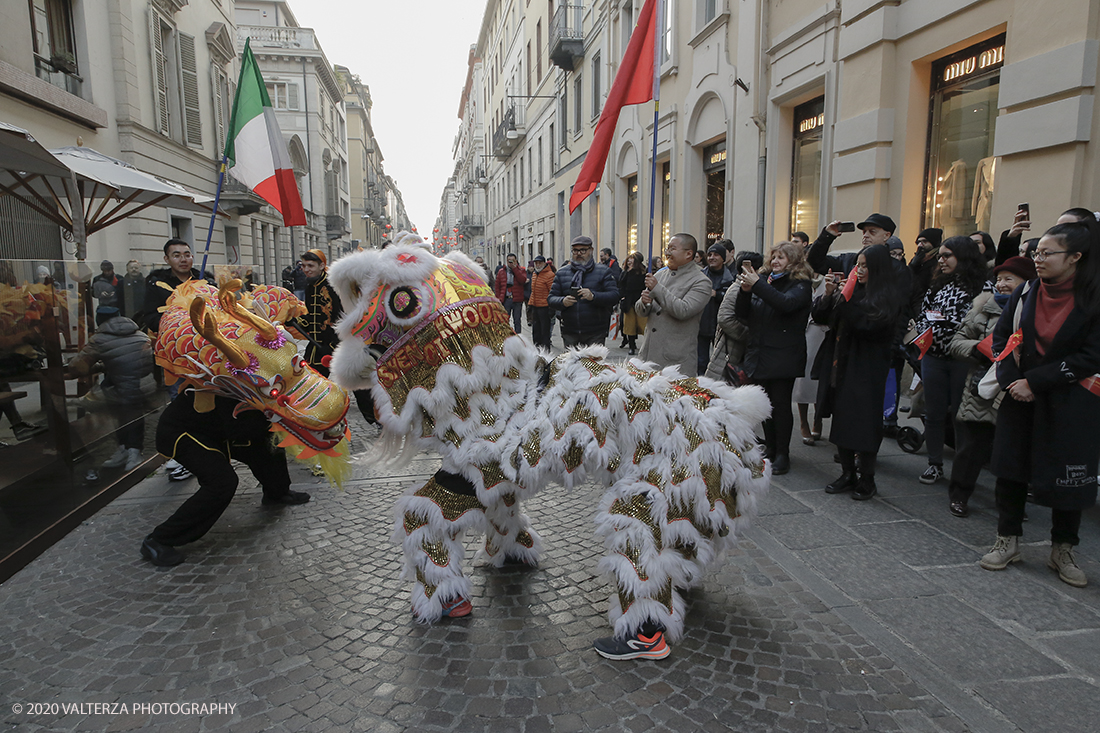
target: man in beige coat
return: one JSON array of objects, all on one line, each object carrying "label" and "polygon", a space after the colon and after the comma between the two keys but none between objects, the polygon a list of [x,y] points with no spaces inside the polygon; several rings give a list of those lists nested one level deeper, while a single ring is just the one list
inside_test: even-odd
[{"label": "man in beige coat", "polygon": [[684,376],[694,376],[697,371],[697,336],[702,312],[714,293],[709,279],[694,262],[697,245],[696,239],[689,234],[679,233],[671,238],[665,250],[666,267],[655,273],[646,274],[646,287],[635,306],[636,313],[648,319],[640,358],[663,367],[677,365]]}]

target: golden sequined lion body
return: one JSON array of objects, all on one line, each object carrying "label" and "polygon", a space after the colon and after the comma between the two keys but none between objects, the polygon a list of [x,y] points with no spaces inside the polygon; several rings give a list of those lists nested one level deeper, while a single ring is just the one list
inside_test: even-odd
[{"label": "golden sequined lion body", "polygon": [[637,361],[610,363],[604,346],[570,351],[552,359],[511,330],[508,315],[486,283],[482,268],[458,252],[439,259],[423,246],[403,245],[349,255],[332,266],[330,276],[347,310],[336,330],[342,339],[332,362],[332,378],[348,390],[370,386],[387,439],[439,452],[443,469],[426,484],[401,497],[396,510],[395,538],[403,544],[406,576],[413,580],[413,610],[419,621],[436,621],[450,598],[470,598],[469,581],[462,572],[463,534],[468,529],[487,535],[479,558],[497,567],[511,561],[537,565],[542,541],[521,509],[525,500],[553,481],[570,488],[592,479],[607,487],[593,518],[607,551],[599,566],[616,581],[608,612],[618,637],[631,635],[648,619],[663,626],[672,642],[682,635],[684,604],[679,591],[697,583],[708,565],[733,544],[768,486],[768,474],[754,438],[754,427],[769,414],[769,402],[759,388],[736,388],[680,375],[674,367],[659,372]]}]

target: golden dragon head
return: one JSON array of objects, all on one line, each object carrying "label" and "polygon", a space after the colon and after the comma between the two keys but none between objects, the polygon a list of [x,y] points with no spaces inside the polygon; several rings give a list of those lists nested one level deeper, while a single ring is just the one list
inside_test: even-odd
[{"label": "golden dragon head", "polygon": [[[202,399],[203,394],[219,394],[239,401],[238,411],[251,408],[263,411],[284,446],[299,460],[320,461],[328,470],[332,461],[320,459],[319,455],[347,465],[349,450],[346,414],[349,404],[349,393],[315,371],[302,357],[282,326],[286,320],[306,313],[306,307],[287,289],[258,285],[252,293],[241,291],[241,280],[232,279],[217,288],[202,280],[184,282],[173,291],[165,306],[155,346],[155,359],[168,373],[198,391],[197,409],[212,409],[212,399]],[[333,465],[329,477],[340,482],[347,471]]]}]

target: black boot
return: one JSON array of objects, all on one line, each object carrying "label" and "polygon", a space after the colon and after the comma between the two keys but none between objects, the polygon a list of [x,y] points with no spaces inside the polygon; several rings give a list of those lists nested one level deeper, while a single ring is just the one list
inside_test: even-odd
[{"label": "black boot", "polygon": [[855,467],[855,455],[853,451],[841,447],[838,454],[842,468],[842,475],[825,487],[825,492],[831,494],[843,493],[851,490],[857,485],[857,477]]},{"label": "black boot", "polygon": [[859,481],[852,494],[852,499],[859,501],[869,500],[877,494],[877,488],[875,483],[876,453],[862,452],[859,454],[860,462]]}]

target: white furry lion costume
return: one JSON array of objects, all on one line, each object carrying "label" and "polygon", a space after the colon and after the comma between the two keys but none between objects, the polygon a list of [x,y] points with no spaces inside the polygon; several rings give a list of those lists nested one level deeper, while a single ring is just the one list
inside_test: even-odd
[{"label": "white furry lion costume", "polygon": [[674,367],[655,372],[640,362],[609,363],[604,346],[570,351],[550,361],[510,328],[509,317],[485,281],[480,266],[459,252],[438,259],[412,234],[388,249],[350,254],[334,264],[329,273],[347,312],[335,328],[342,340],[332,359],[332,378],[347,389],[372,388],[376,409],[396,454],[402,441],[439,452],[443,469],[425,485],[406,494],[397,503],[395,536],[406,552],[405,576],[414,579],[413,611],[419,621],[439,620],[445,599],[470,598],[469,583],[462,570],[464,530],[471,529],[487,536],[479,557],[498,567],[510,560],[537,565],[542,541],[522,511],[523,501],[554,480],[570,488],[593,478],[607,487],[594,519],[607,551],[599,566],[615,580],[609,613],[617,638],[632,636],[648,620],[664,628],[670,642],[682,637],[685,607],[679,591],[698,583],[707,566],[736,542],[768,487],[770,473],[755,442],[754,427],[769,414],[770,404],[760,388],[739,388],[682,375]]}]

